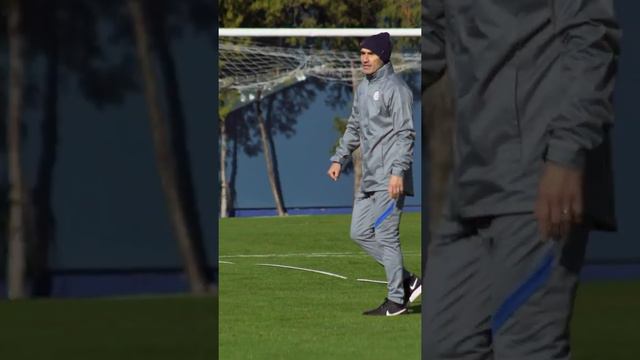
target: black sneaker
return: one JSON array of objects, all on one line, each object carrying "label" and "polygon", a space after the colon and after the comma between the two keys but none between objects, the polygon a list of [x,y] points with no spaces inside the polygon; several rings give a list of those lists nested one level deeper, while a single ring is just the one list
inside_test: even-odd
[{"label": "black sneaker", "polygon": [[421,289],[422,287],[420,278],[411,273],[411,276],[403,281],[404,293],[404,298],[405,306],[415,301],[421,294]]},{"label": "black sneaker", "polygon": [[389,316],[395,316],[407,313],[408,309],[405,305],[399,304],[389,300],[389,299],[385,298],[385,302],[377,308],[364,312],[363,315]]}]

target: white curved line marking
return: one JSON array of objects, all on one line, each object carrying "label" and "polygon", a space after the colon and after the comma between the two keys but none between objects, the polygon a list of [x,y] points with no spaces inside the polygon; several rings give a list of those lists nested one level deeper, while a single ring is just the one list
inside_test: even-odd
[{"label": "white curved line marking", "polygon": [[387,282],[385,281],[374,280],[361,278],[358,278],[357,281],[368,282],[376,283],[387,284]]},{"label": "white curved line marking", "polygon": [[[289,253],[257,254],[246,254],[224,255],[219,255],[218,258],[257,258],[280,257],[369,257],[369,255],[365,253],[345,252],[341,253],[335,252],[337,253]],[[420,253],[410,252],[405,252],[402,256],[420,256]]]},{"label": "white curved line marking", "polygon": [[234,263],[229,261],[225,261],[219,260],[218,263],[225,264],[236,264]]},{"label": "white curved line marking", "polygon": [[328,272],[317,270],[298,267],[284,265],[260,263],[261,264],[256,264],[254,265],[261,266],[265,266],[276,267],[292,269],[311,272],[322,274],[339,278],[343,279],[347,279],[348,278],[341,275],[340,275]]},{"label": "white curved line marking", "polygon": [[344,256],[369,256],[363,253],[345,252],[341,253],[286,253],[258,254],[247,254],[225,255],[220,255],[219,258],[247,258],[278,257],[321,257]]}]

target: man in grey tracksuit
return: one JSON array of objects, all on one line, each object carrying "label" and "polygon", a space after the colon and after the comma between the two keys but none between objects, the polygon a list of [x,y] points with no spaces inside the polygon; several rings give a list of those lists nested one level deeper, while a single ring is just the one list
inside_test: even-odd
[{"label": "man in grey tracksuit", "polygon": [[619,34],[613,11],[613,0],[424,0],[423,8],[423,85],[429,86],[447,70],[452,81],[455,103],[454,169],[450,177],[448,198],[439,228],[430,243],[424,279],[425,293],[423,303],[423,359],[433,360],[442,359],[570,359],[569,324],[588,234],[591,229],[615,230],[616,224],[614,215],[609,133],[613,118],[612,98]]},{"label": "man in grey tracksuit", "polygon": [[370,255],[384,267],[388,284],[388,295],[382,305],[363,314],[390,316],[406,313],[408,304],[421,294],[421,280],[404,269],[399,237],[399,223],[405,195],[413,195],[412,174],[411,169],[415,136],[412,115],[413,100],[411,91],[402,79],[396,74],[390,61],[391,44],[388,32],[365,38],[361,44],[361,55],[362,69],[366,77],[359,85],[355,93],[352,110],[345,132],[333,157],[328,175],[335,181],[352,152],[359,146],[362,154],[362,173],[361,190],[355,195],[350,236]]}]

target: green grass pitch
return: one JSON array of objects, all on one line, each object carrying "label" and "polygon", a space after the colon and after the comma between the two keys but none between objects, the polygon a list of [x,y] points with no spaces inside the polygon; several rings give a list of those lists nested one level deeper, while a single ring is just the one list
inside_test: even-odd
[{"label": "green grass pitch", "polygon": [[10,301],[0,301],[0,359],[27,360],[139,360],[145,359],[164,360],[184,359],[197,360],[215,359],[217,350],[217,312],[218,302],[216,297],[160,296],[102,299],[88,299],[74,300],[66,299]]},{"label": "green grass pitch", "polygon": [[[380,280],[384,277],[382,270],[348,239],[349,216],[291,217],[285,218],[222,219],[221,224],[220,259],[235,264],[220,264],[219,299],[210,297],[168,296],[73,300],[68,299],[0,301],[0,359],[27,360],[128,359],[183,360],[215,359],[218,346],[221,359],[420,359],[420,315],[415,307],[413,314],[396,318],[371,318],[360,315],[361,311],[377,305],[385,294],[385,285],[354,281],[359,277]],[[640,281],[622,282],[588,282],[581,286],[572,325],[574,360],[640,360],[640,344],[638,334],[640,319]],[[420,261],[419,214],[405,214],[401,228],[406,263],[412,271],[418,270]],[[256,266],[257,262],[304,267],[346,275],[346,280],[318,274],[286,269]],[[233,255],[277,254],[281,256],[239,257]]]},{"label": "green grass pitch", "polygon": [[[356,277],[384,281],[384,271],[349,239],[349,215],[328,215],[324,216],[302,216],[222,219],[220,223],[219,308],[219,359],[419,359],[421,347],[419,301],[414,305],[412,314],[395,318],[362,317],[361,311],[378,305],[386,294],[385,284],[357,282]],[[637,329],[640,322],[640,282],[590,282],[581,285],[572,327],[574,360],[633,360],[640,359],[640,346]],[[412,271],[420,271],[420,213],[404,213],[401,226],[401,238],[406,266]],[[319,274],[289,269],[258,266],[261,262],[321,270],[346,276],[346,280]]]},{"label": "green grass pitch", "polygon": [[[416,358],[420,351],[420,317],[418,300],[412,314],[391,319],[364,317],[360,312],[379,305],[386,295],[386,284],[358,282],[357,278],[385,281],[384,270],[361,251],[357,245],[349,239],[349,216],[292,216],[285,218],[252,218],[222,219],[220,223],[220,260],[235,264],[219,264],[220,318],[220,359],[360,359],[367,358],[394,359]],[[401,237],[406,267],[413,272],[420,272],[420,230],[419,213],[405,213],[402,220]],[[347,280],[319,274],[288,269],[256,266],[259,262],[307,268],[335,273],[347,277]],[[268,255],[253,257],[245,255]]]}]

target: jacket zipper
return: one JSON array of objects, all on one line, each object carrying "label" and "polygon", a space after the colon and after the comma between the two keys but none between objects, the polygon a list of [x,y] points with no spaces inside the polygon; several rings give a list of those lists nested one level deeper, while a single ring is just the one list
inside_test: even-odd
[{"label": "jacket zipper", "polygon": [[554,35],[558,35],[556,33],[557,31],[556,20],[555,5],[554,0],[549,0],[548,2],[550,10],[551,18],[551,23]]},{"label": "jacket zipper", "polygon": [[519,145],[519,159],[522,160],[522,146],[522,127],[520,114],[519,103],[519,95],[518,90],[519,74],[521,55],[521,51],[523,46],[522,41],[519,37],[519,28],[516,32],[517,39],[516,52],[514,59],[515,64],[514,95],[514,105],[515,111],[517,132]]}]

